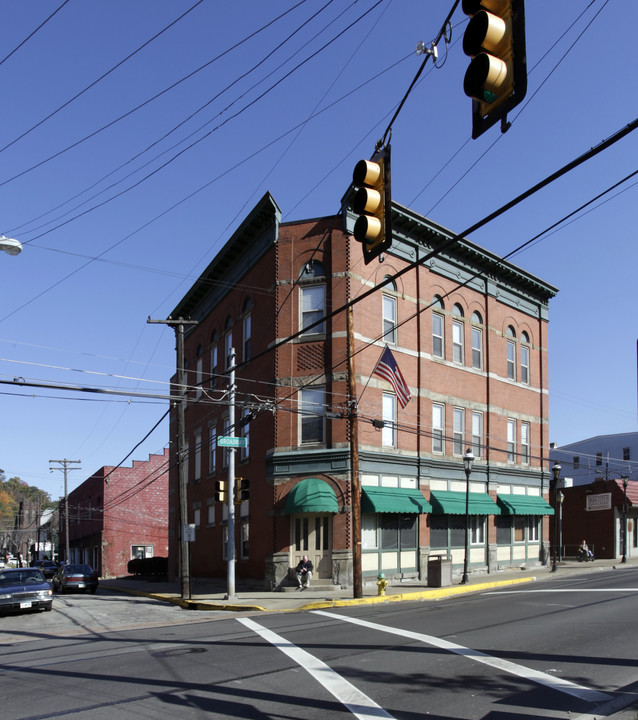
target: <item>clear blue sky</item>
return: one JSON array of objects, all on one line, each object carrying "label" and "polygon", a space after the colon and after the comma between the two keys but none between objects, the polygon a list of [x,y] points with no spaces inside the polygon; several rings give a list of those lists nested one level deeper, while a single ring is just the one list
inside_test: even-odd
[{"label": "clear blue sky", "polygon": [[[165,393],[175,365],[173,330],[146,322],[146,317],[164,319],[262,194],[269,189],[282,209],[284,221],[336,213],[356,161],[369,156],[423,60],[414,53],[418,41],[433,41],[453,4],[451,0],[336,0],[215,2],[211,0],[5,1],[0,7],[3,36],[0,70],[3,109],[0,136],[0,232],[23,241],[24,251],[15,258],[1,252],[0,377]],[[635,29],[638,24],[638,5],[632,0],[535,0],[527,2],[528,95],[510,116],[512,128],[503,136],[498,127],[471,141],[471,103],[461,88],[467,60],[461,42],[466,19],[459,7],[453,16],[450,45],[440,44],[437,69],[430,62],[395,123],[392,138],[393,199],[453,230],[461,231],[630,122],[638,115],[635,73]],[[636,328],[634,324],[636,257],[635,223],[636,189],[630,180],[587,213],[511,259],[519,266],[561,289],[550,307],[550,440],[561,444],[596,435],[636,430]],[[2,429],[0,464],[7,476],[18,476],[58,497],[63,491],[61,472],[49,473],[49,459],[82,460],[69,477],[71,489],[103,465],[117,465],[163,416],[167,404],[1,385]],[[506,254],[636,169],[637,131],[469,238],[498,255]],[[166,421],[133,454],[142,461],[169,441]]]}]

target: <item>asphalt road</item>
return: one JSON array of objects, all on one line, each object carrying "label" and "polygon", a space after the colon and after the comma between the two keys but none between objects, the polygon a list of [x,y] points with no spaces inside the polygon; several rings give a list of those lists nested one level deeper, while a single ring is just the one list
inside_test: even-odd
[{"label": "asphalt road", "polygon": [[298,613],[245,613],[241,616],[189,611],[155,601],[106,595],[57,597],[53,613],[0,618],[0,712],[3,720],[46,718],[250,718],[356,718],[523,720],[534,718],[602,718],[638,699],[638,662],[635,650],[638,598],[638,570],[627,570],[560,579],[437,602],[400,603]]}]

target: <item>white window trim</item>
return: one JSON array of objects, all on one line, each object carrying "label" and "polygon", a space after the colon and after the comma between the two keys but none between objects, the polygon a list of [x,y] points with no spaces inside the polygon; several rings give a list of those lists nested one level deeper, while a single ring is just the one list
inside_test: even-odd
[{"label": "white window trim", "polygon": [[[393,344],[397,343],[397,298],[383,293],[382,298],[382,320],[383,340],[388,343]],[[389,317],[386,313],[386,307],[391,310]],[[390,326],[386,331],[386,324]]]},{"label": "white window trim", "polygon": [[382,430],[382,446],[395,448],[397,441],[396,430],[397,408],[397,400],[394,394],[384,392],[382,396],[382,418],[384,422],[384,426]]}]

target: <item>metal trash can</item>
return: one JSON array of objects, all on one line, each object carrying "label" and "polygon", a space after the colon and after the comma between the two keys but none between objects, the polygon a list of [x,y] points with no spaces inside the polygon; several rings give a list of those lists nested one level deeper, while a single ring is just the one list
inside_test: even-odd
[{"label": "metal trash can", "polygon": [[444,555],[433,555],[428,557],[427,576],[427,584],[431,587],[444,587],[452,585],[452,560],[450,556]]}]

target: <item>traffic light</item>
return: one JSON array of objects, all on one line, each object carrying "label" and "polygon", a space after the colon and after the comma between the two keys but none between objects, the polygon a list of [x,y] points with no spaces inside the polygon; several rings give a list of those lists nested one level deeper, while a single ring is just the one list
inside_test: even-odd
[{"label": "traffic light", "polygon": [[227,480],[216,480],[215,483],[215,500],[218,502],[227,502],[228,498],[227,485]]},{"label": "traffic light", "polygon": [[235,490],[236,494],[236,503],[240,503],[249,500],[249,479],[245,478],[236,478]]},{"label": "traffic light", "polygon": [[471,16],[463,38],[463,51],[472,58],[464,78],[464,93],[472,98],[472,137],[476,138],[498,121],[502,119],[502,132],[507,129],[506,114],[524,99],[527,87],[525,35],[524,0],[462,0],[463,11]]},{"label": "traffic light", "polygon": [[371,160],[361,160],[355,167],[353,174],[353,184],[357,188],[352,205],[354,213],[359,215],[355,223],[353,233],[356,240],[362,243],[365,265],[391,246],[392,242],[391,217],[390,154],[390,146],[388,145],[380,150],[376,151]]}]

